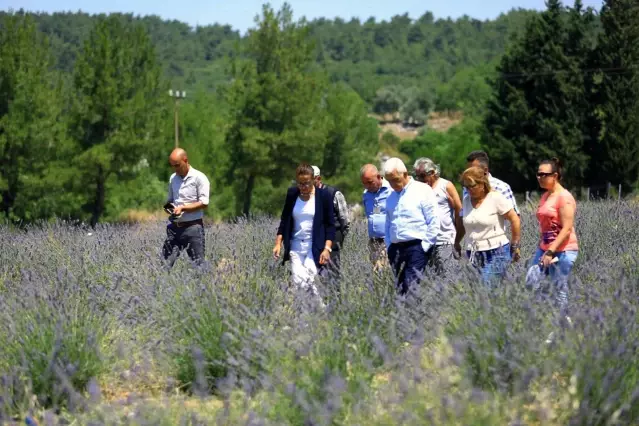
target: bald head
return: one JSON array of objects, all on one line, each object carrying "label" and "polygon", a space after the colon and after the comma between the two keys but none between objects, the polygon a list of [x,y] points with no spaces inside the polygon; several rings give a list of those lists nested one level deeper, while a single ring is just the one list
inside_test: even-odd
[{"label": "bald head", "polygon": [[382,184],[382,178],[376,166],[372,164],[367,164],[362,166],[360,170],[360,174],[362,183],[366,190],[372,193],[376,193],[381,188]]},{"label": "bald head", "polygon": [[169,157],[169,164],[174,170],[176,174],[183,177],[187,174],[189,170],[189,166],[187,154],[185,150],[181,148],[175,148],[171,153]]}]

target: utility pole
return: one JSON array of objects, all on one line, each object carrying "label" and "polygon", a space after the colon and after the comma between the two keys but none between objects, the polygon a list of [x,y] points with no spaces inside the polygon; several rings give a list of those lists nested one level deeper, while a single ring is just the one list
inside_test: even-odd
[{"label": "utility pole", "polygon": [[175,148],[179,147],[179,119],[178,114],[179,100],[186,98],[186,91],[177,91],[169,90],[169,95],[175,99],[174,114],[175,138]]}]

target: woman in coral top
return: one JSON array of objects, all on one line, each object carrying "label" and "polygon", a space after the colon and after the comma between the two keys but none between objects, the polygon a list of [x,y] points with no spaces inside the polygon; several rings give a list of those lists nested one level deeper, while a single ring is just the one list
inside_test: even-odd
[{"label": "woman in coral top", "polygon": [[537,177],[540,187],[547,191],[541,198],[536,215],[540,225],[541,239],[532,264],[539,264],[543,271],[549,275],[555,287],[557,301],[561,307],[566,307],[568,296],[568,286],[567,281],[578,255],[578,241],[574,226],[576,203],[571,193],[560,184],[562,168],[561,162],[556,157],[541,162],[538,168]]}]

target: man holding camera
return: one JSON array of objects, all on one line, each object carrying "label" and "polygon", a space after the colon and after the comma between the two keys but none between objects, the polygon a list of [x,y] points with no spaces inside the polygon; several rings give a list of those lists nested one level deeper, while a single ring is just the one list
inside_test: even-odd
[{"label": "man holding camera", "polygon": [[203,223],[203,210],[208,207],[210,187],[208,178],[201,172],[192,167],[189,163],[186,151],[177,147],[169,156],[169,163],[175,172],[170,177],[167,202],[164,207],[165,211],[170,214],[167,229],[167,237],[163,246],[163,256],[171,268],[182,250],[186,249],[190,259],[199,265],[205,258],[205,237]]}]

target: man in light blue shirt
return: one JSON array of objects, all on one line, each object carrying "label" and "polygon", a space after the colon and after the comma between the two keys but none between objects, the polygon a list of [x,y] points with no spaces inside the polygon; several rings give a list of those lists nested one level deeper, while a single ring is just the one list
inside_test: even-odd
[{"label": "man in light blue shirt", "polygon": [[386,200],[386,207],[385,242],[388,253],[388,257],[398,281],[398,286],[401,294],[407,293],[410,288],[418,283],[424,271],[440,231],[440,221],[437,214],[437,203],[435,194],[431,187],[424,183],[413,180],[408,174],[405,164],[398,158],[389,158],[384,165],[384,175],[393,190]]},{"label": "man in light blue shirt", "polygon": [[375,165],[371,164],[366,164],[360,170],[360,175],[362,183],[365,188],[362,196],[362,200],[368,224],[369,248],[370,260],[376,268],[380,267],[384,260],[386,251],[386,247],[384,242],[386,218],[386,200],[392,191],[388,182],[381,175]]}]

